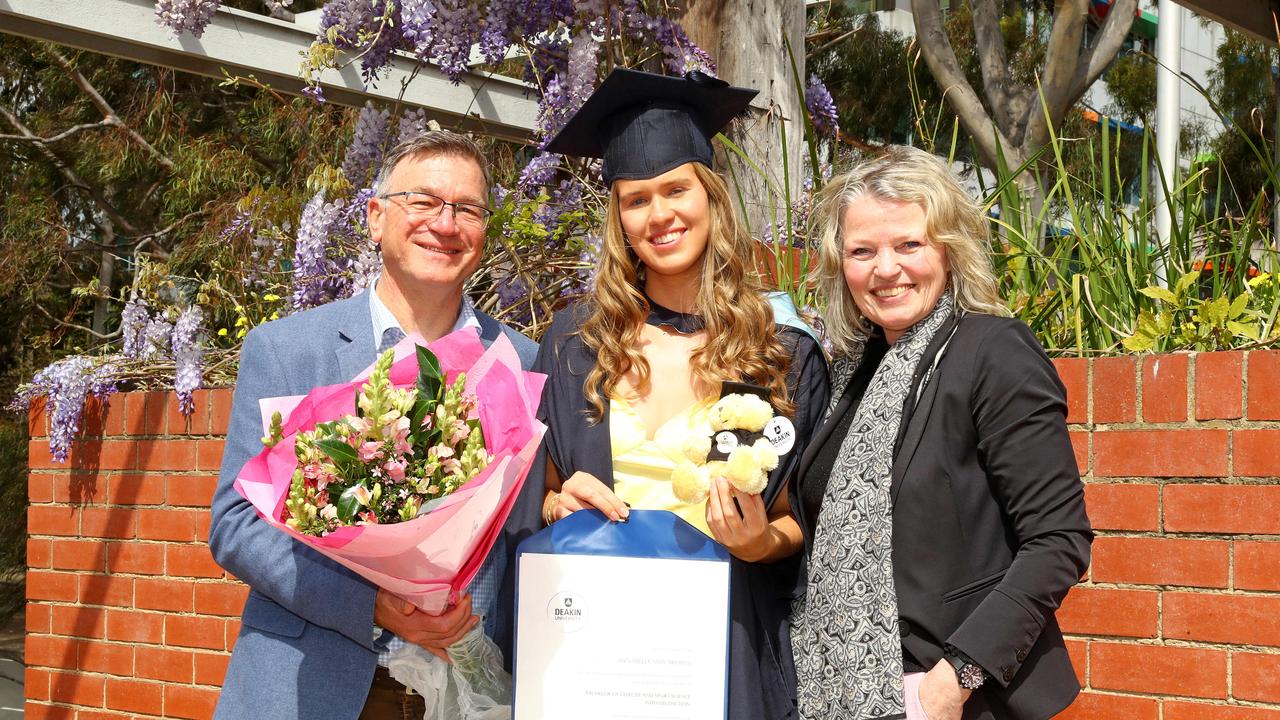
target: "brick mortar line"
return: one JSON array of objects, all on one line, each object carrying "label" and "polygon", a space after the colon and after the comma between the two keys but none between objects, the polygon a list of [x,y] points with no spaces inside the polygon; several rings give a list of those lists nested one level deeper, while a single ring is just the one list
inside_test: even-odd
[{"label": "brick mortar line", "polygon": [[1183,585],[1164,585],[1133,583],[1103,582],[1099,583],[1091,581],[1077,583],[1078,586],[1096,589],[1104,589],[1125,590],[1185,593],[1189,593],[1222,597],[1245,598],[1280,599],[1280,591],[1275,591],[1244,589],[1229,589],[1224,587]]},{"label": "brick mortar line", "polygon": [[1246,486],[1255,485],[1259,486],[1280,485],[1280,476],[1207,476],[1203,477],[1171,476],[1167,477],[1157,476],[1104,476],[1096,477],[1090,475],[1081,477],[1084,484],[1144,484],[1167,485],[1223,485]]},{"label": "brick mortar line", "polygon": [[1274,533],[1214,533],[1206,531],[1173,531],[1151,530],[1117,529],[1094,529],[1095,538],[1117,538],[1168,539],[1172,540],[1187,539],[1192,540],[1207,539],[1223,541],[1240,540],[1252,542],[1280,541],[1280,532]]},{"label": "brick mortar line", "polygon": [[1205,705],[1209,707],[1232,707],[1267,710],[1280,709],[1280,704],[1257,701],[1243,700],[1231,697],[1211,697],[1188,695],[1166,694],[1153,694],[1135,690],[1104,688],[1098,688],[1091,684],[1081,690],[1093,695],[1104,695],[1157,700],[1163,713],[1163,701],[1188,702]]},{"label": "brick mortar line", "polygon": [[1148,421],[1098,423],[1072,423],[1067,426],[1070,431],[1101,433],[1117,431],[1140,431],[1144,430],[1159,431],[1197,430],[1201,431],[1218,430],[1260,430],[1280,428],[1280,420],[1268,419],[1225,419],[1209,418],[1211,419],[1180,421],[1166,421],[1162,422]]},{"label": "brick mortar line", "polygon": [[[1136,647],[1173,648],[1217,651],[1227,653],[1242,653],[1272,655],[1280,655],[1280,646],[1261,646],[1234,644],[1160,637],[1155,638],[1124,636],[1086,635],[1064,632],[1064,639],[1078,640]],[[1111,639],[1117,636],[1121,639]]]},{"label": "brick mortar line", "polygon": [[1265,710],[1280,709],[1280,703],[1271,703],[1259,701],[1242,700],[1234,698],[1208,698],[1201,696],[1171,695],[1167,694],[1160,695],[1144,693],[1140,691],[1111,689],[1112,688],[1096,688],[1091,685],[1082,689],[1082,695],[1086,692],[1090,695],[1100,696],[1121,697],[1162,701],[1188,702],[1213,707],[1221,707],[1225,706]]}]

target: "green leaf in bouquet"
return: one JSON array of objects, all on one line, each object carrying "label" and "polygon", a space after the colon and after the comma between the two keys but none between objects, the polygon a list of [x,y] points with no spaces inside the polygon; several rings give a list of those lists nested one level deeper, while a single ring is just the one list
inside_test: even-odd
[{"label": "green leaf in bouquet", "polygon": [[331,438],[317,440],[315,444],[320,449],[339,467],[344,468],[360,462],[356,450],[343,440]]},{"label": "green leaf in bouquet", "polygon": [[419,374],[417,383],[420,399],[433,402],[438,399],[445,375],[437,357],[425,347],[417,346],[417,354],[419,369]]},{"label": "green leaf in bouquet", "polygon": [[425,398],[420,391],[418,396],[409,414],[410,426],[410,444],[415,447],[420,447],[424,437],[430,434],[430,428],[423,429],[423,423],[429,414],[435,398]]},{"label": "green leaf in bouquet", "polygon": [[340,496],[336,504],[338,519],[345,524],[349,524],[355,517],[361,508],[362,504],[358,498],[359,492],[366,489],[358,483],[346,489]]}]

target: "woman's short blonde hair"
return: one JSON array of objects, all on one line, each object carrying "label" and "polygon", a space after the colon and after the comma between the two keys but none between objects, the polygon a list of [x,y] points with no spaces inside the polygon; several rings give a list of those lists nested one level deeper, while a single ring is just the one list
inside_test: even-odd
[{"label": "woman's short blonde hair", "polygon": [[810,220],[811,237],[816,239],[819,257],[815,270],[815,286],[825,302],[824,322],[837,355],[844,354],[861,345],[861,339],[872,329],[853,300],[844,276],[844,216],[848,206],[867,195],[884,201],[917,203],[925,210],[927,239],[941,247],[950,264],[950,283],[958,310],[1004,316],[1011,314],[1000,297],[990,257],[990,227],[980,205],[966,193],[944,161],[922,150],[904,146],[891,146],[882,154],[830,179],[817,196]]}]

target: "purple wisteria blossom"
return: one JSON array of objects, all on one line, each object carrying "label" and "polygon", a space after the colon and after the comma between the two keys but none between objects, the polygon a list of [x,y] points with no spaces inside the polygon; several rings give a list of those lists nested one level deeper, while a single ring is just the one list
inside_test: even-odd
[{"label": "purple wisteria blossom", "polygon": [[364,188],[356,193],[344,208],[340,223],[342,227],[352,229],[351,238],[356,245],[355,258],[350,262],[351,291],[372,287],[382,270],[382,257],[378,247],[367,234],[367,212],[368,200],[374,196],[374,188]]},{"label": "purple wisteria blossom", "polygon": [[145,328],[143,341],[139,356],[141,359],[165,357],[169,354],[172,326],[162,313],[151,318]]},{"label": "purple wisteria blossom", "polygon": [[53,459],[58,462],[66,462],[72,443],[81,430],[85,401],[91,395],[100,400],[105,407],[110,395],[117,391],[117,385],[113,379],[116,368],[112,362],[85,356],[71,356],[55,362],[37,373],[31,382],[21,388],[9,406],[13,410],[25,410],[33,399],[43,396],[47,401],[46,411],[50,426],[49,435],[50,447]]},{"label": "purple wisteria blossom", "polygon": [[716,69],[715,63],[711,56],[692,41],[678,23],[666,17],[653,18],[653,29],[654,39],[661,45],[667,69],[673,73],[681,75],[691,71],[698,71],[714,76]]},{"label": "purple wisteria blossom", "polygon": [[192,305],[182,312],[173,328],[172,337],[172,350],[175,363],[175,390],[179,400],[179,406],[182,413],[189,416],[193,411],[193,392],[202,386],[202,370],[203,348],[201,341],[203,315],[199,305]]},{"label": "purple wisteria blossom", "polygon": [[414,108],[404,113],[399,121],[395,141],[396,145],[419,136],[426,132],[430,129],[430,122],[423,108]]},{"label": "purple wisteria blossom", "polygon": [[373,83],[377,78],[379,72],[389,64],[392,52],[403,47],[402,35],[396,27],[396,22],[400,19],[395,11],[388,13],[388,0],[331,0],[324,5],[317,40],[327,41],[330,28],[336,28],[334,44],[337,48],[359,54],[361,58],[362,75],[366,83]]},{"label": "purple wisteria blossom", "polygon": [[834,138],[838,136],[839,130],[837,109],[830,93],[817,75],[811,75],[805,93],[805,103],[816,132],[821,136]]},{"label": "purple wisteria blossom", "polygon": [[388,132],[390,115],[388,110],[375,108],[372,103],[366,103],[359,115],[352,140],[346,151],[342,165],[342,172],[350,182],[357,187],[367,186],[380,164]]},{"label": "purple wisteria blossom", "polygon": [[570,116],[579,109],[595,88],[598,64],[599,45],[594,36],[598,23],[592,23],[587,25],[574,36],[569,47],[565,85],[564,111]]},{"label": "purple wisteria blossom", "polygon": [[317,306],[343,296],[349,288],[348,280],[341,275],[343,268],[332,256],[332,236],[336,223],[345,208],[341,202],[325,203],[324,192],[318,192],[305,206],[299,221],[293,265],[295,274],[293,287],[292,306],[295,311]]},{"label": "purple wisteria blossom", "polygon": [[171,29],[175,37],[181,36],[184,32],[188,32],[196,38],[201,38],[205,28],[212,20],[220,4],[220,0],[157,0],[155,7],[156,23]]},{"label": "purple wisteria blossom", "polygon": [[596,279],[603,255],[603,236],[597,233],[592,233],[583,238],[583,247],[579,258],[584,267],[579,271],[579,288],[581,292],[591,292],[594,288]]},{"label": "purple wisteria blossom", "polygon": [[403,27],[401,32],[405,45],[419,57],[437,63],[442,73],[456,83],[460,82],[470,59],[471,48],[481,37],[481,28],[475,17],[473,9],[466,0],[404,0],[401,12]]},{"label": "purple wisteria blossom", "polygon": [[554,180],[556,173],[560,166],[562,155],[543,152],[532,159],[522,171],[518,183],[518,188],[527,195],[531,193],[536,194],[536,189],[549,184]]},{"label": "purple wisteria blossom", "polygon": [[541,224],[549,230],[554,229],[561,215],[565,213],[580,209],[583,191],[582,185],[575,179],[562,180],[552,192],[549,198],[532,216],[533,221]]},{"label": "purple wisteria blossom", "polygon": [[123,344],[122,353],[126,358],[135,359],[142,355],[144,347],[146,329],[150,318],[145,301],[139,300],[135,293],[126,304],[122,313],[121,322],[121,328]]},{"label": "purple wisteria blossom", "polygon": [[504,321],[510,323],[523,324],[528,322],[532,319],[528,303],[529,287],[521,277],[513,273],[502,276],[495,284],[495,291],[497,295],[499,307],[504,313]]}]

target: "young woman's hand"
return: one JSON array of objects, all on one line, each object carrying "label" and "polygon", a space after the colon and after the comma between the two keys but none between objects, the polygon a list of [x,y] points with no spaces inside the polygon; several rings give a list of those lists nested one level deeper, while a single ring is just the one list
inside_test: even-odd
[{"label": "young woman's hand", "polygon": [[545,516],[552,521],[558,520],[578,510],[589,508],[598,509],[613,521],[625,521],[629,515],[629,507],[617,495],[594,476],[589,473],[578,471],[563,482],[557,496],[549,496],[547,500],[549,510]]},{"label": "young woman's hand", "polygon": [[746,561],[755,562],[764,559],[772,554],[774,539],[767,512],[761,497],[739,492],[726,478],[716,477],[713,482],[707,502],[706,515],[708,526],[716,540],[726,547],[734,556]]}]

